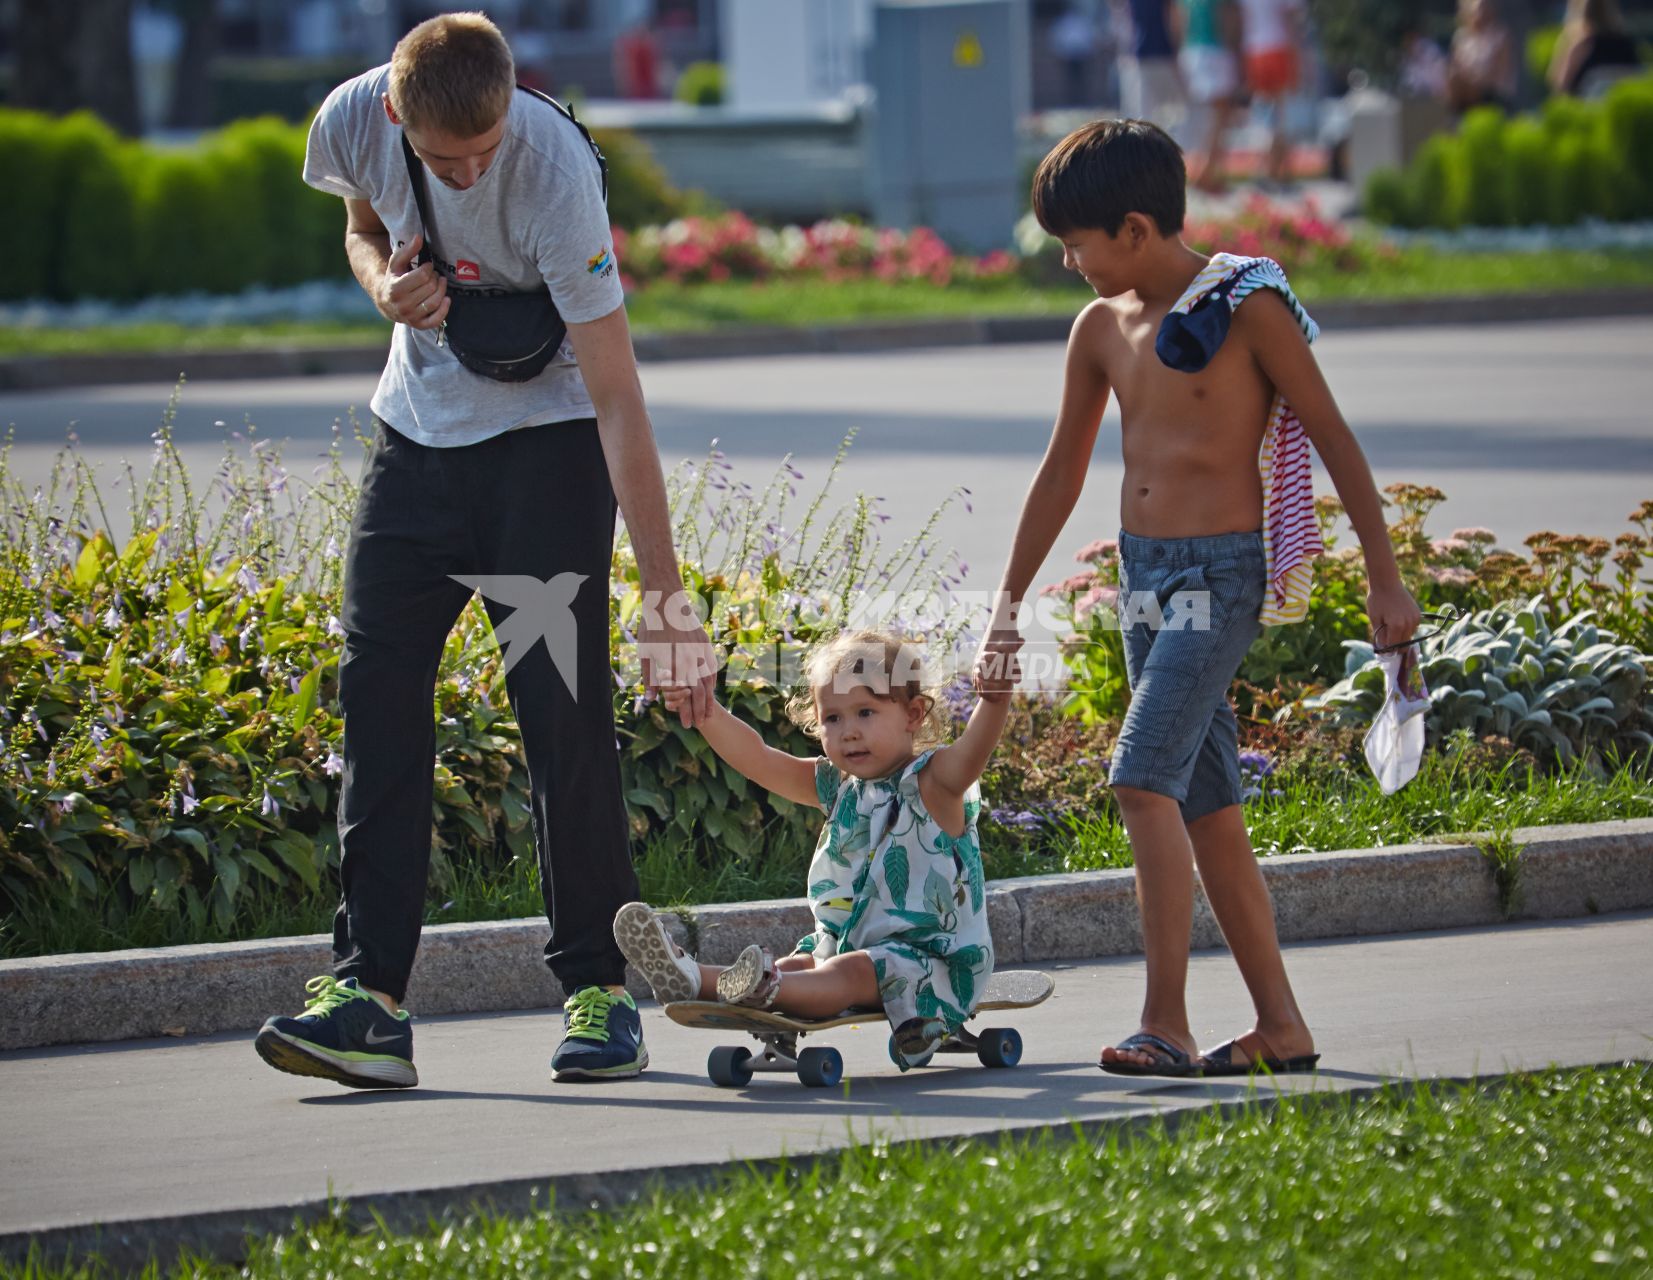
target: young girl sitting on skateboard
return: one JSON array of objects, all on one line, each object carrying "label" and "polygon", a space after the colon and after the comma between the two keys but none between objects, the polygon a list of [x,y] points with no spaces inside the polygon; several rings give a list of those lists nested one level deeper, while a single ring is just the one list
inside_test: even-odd
[{"label": "young girl sitting on skateboard", "polygon": [[[993,953],[986,912],[984,871],[975,827],[981,804],[978,780],[1007,720],[1010,685],[986,683],[966,728],[953,743],[939,746],[937,699],[925,690],[921,655],[915,645],[885,632],[863,630],[837,636],[814,650],[805,663],[806,687],[788,706],[793,720],[821,742],[823,755],[804,759],[776,750],[717,703],[699,729],[723,761],[753,781],[792,801],[819,807],[828,817],[807,875],[815,930],[778,961],[761,946],[748,946],[727,969],[700,964],[680,950],[647,904],[629,903],[617,913],[613,930],[620,948],[663,1003],[710,998],[814,1019],[833,1016],[849,1008],[882,1006],[893,1029],[892,1056],[902,1069],[921,1063],[974,1012],[993,970]],[[665,705],[675,711],[688,691],[666,690]]]}]

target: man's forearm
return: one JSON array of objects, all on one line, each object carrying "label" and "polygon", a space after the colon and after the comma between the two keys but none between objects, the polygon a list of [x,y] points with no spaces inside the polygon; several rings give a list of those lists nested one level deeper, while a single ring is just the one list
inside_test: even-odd
[{"label": "man's forearm", "polygon": [[376,234],[358,231],[347,231],[345,242],[347,257],[353,274],[375,305],[383,311],[383,287],[391,255],[390,233]]},{"label": "man's forearm", "polygon": [[599,430],[612,484],[637,560],[643,588],[672,594],[682,589],[682,583],[673,541],[662,470],[649,419],[639,397],[635,404],[598,414]]}]

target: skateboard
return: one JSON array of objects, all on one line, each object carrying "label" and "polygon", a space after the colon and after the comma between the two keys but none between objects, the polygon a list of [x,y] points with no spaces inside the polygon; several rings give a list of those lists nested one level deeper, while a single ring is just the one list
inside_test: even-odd
[{"label": "skateboard", "polygon": [[[708,1057],[707,1073],[712,1082],[723,1087],[744,1087],[756,1071],[795,1073],[803,1086],[828,1088],[842,1079],[842,1054],[830,1047],[816,1046],[800,1050],[797,1043],[802,1037],[845,1025],[887,1021],[883,1009],[854,1009],[827,1019],[804,1019],[782,1013],[710,1001],[688,1001],[665,1004],[664,1011],[674,1022],[690,1028],[747,1032],[763,1046],[756,1054],[742,1046],[718,1046]],[[1025,970],[994,973],[974,1016],[985,1012],[1029,1008],[1046,1001],[1054,990],[1054,980],[1044,972]],[[976,1032],[963,1027],[938,1045],[934,1053],[974,1053],[985,1067],[1015,1067],[1023,1052],[1019,1032],[1009,1027],[984,1028]]]}]

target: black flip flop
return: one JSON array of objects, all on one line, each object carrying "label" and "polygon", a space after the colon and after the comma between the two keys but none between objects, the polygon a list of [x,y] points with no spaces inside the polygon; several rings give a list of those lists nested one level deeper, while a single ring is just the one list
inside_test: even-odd
[{"label": "black flip flop", "polygon": [[1234,1063],[1233,1053],[1239,1037],[1232,1039],[1201,1057],[1203,1072],[1206,1077],[1246,1076],[1262,1070],[1275,1074],[1305,1073],[1314,1071],[1321,1057],[1318,1053],[1278,1059],[1267,1052],[1267,1042],[1254,1032],[1246,1034],[1254,1035],[1263,1045],[1266,1052],[1244,1063]]},{"label": "black flip flop", "polygon": [[1138,1032],[1114,1047],[1120,1051],[1146,1052],[1154,1055],[1160,1060],[1149,1066],[1141,1066],[1133,1063],[1100,1061],[1099,1066],[1104,1071],[1112,1074],[1137,1077],[1150,1076],[1184,1078],[1201,1076],[1202,1067],[1190,1059],[1189,1055],[1176,1046],[1151,1033]]}]

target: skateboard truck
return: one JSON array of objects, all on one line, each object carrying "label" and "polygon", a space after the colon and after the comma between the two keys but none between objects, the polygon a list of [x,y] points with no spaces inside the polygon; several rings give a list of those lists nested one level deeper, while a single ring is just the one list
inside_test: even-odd
[{"label": "skateboard truck", "polygon": [[741,1087],[748,1083],[755,1072],[795,1073],[802,1084],[809,1087],[831,1087],[843,1077],[842,1055],[835,1049],[828,1047],[797,1048],[798,1035],[794,1033],[754,1033],[762,1048],[757,1055],[740,1046],[721,1046],[712,1050],[708,1060],[708,1075],[714,1083],[724,1087]]}]

